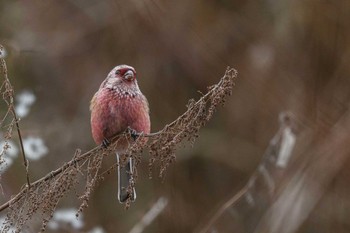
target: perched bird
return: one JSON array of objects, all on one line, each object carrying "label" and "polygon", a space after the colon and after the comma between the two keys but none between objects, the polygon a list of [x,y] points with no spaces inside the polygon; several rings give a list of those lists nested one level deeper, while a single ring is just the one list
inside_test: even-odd
[{"label": "perched bird", "polygon": [[[90,104],[91,118],[91,126],[93,139],[98,144],[108,144],[112,137],[120,133],[124,132],[129,128],[139,133],[143,132],[147,135],[150,131],[150,122],[148,102],[146,98],[141,92],[138,86],[136,78],[136,72],[133,67],[126,65],[120,65],[113,68],[101,85],[99,89],[93,97]],[[128,199],[135,200],[136,194],[134,187],[131,193],[127,190],[132,179],[133,167],[133,163],[132,158],[129,158],[125,167],[120,166],[120,157],[130,144],[132,140],[123,137],[118,140],[116,155],[118,162],[118,200],[122,203]]]}]

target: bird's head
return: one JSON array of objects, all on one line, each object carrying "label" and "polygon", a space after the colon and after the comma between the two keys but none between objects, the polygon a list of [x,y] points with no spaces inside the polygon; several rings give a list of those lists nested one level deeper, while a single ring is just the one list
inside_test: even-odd
[{"label": "bird's head", "polygon": [[136,76],[136,72],[134,68],[130,66],[126,65],[119,65],[114,68],[111,71],[108,75],[106,79],[102,84],[101,87],[113,88],[114,87],[122,85],[123,86],[127,86],[131,87],[135,85],[137,85]]}]

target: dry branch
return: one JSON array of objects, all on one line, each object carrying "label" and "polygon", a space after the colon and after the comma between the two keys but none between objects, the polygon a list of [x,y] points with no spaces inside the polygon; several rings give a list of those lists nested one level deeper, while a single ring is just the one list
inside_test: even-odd
[{"label": "dry branch", "polygon": [[[149,163],[150,172],[155,164],[159,165],[159,176],[164,176],[166,169],[176,159],[175,152],[176,148],[187,140],[192,145],[198,136],[199,129],[205,125],[210,119],[218,106],[224,104],[227,96],[231,95],[232,90],[237,74],[236,70],[228,67],[224,75],[218,84],[211,86],[206,94],[201,97],[198,101],[190,100],[187,106],[187,111],[158,132],[147,134],[138,134],[136,140],[132,140],[129,130],[115,137],[112,144],[106,148],[99,146],[89,151],[81,154],[79,149],[71,160],[67,162],[59,168],[49,173],[45,176],[34,182],[24,186],[20,191],[8,201],[0,206],[0,211],[8,210],[7,215],[2,231],[8,230],[10,225],[18,230],[22,229],[26,222],[32,218],[34,214],[41,213],[43,218],[41,231],[44,231],[47,223],[51,218],[56,207],[59,202],[64,195],[75,186],[81,176],[85,177],[86,183],[85,190],[79,198],[82,202],[77,215],[87,207],[90,196],[97,182],[107,173],[119,166],[123,166],[125,164],[114,164],[111,168],[101,174],[100,170],[103,158],[108,155],[113,154],[118,143],[118,139],[126,137],[131,140],[129,148],[124,154],[124,158],[133,157],[135,160],[134,166],[135,176],[137,176],[137,172],[136,168],[141,161],[141,154],[146,149],[151,156]],[[126,203],[126,209],[130,204],[130,200]],[[1,62],[6,63],[1,57]],[[127,187],[131,190],[134,187]]]},{"label": "dry branch", "polygon": [[[8,73],[6,63],[4,59],[0,59],[1,64],[0,65],[3,72],[4,78],[4,80],[3,85],[4,85],[6,89],[6,93],[3,97],[8,107],[8,114],[9,110],[12,114],[14,123],[15,123],[17,132],[19,138],[19,142],[21,150],[23,161],[26,171],[26,175],[27,185],[30,186],[29,169],[29,163],[26,157],[24,149],[23,142],[20,129],[19,122],[14,106],[14,100],[13,95],[14,97],[14,91],[13,89],[10,81],[7,74]],[[0,51],[4,50],[2,46],[0,44]],[[6,114],[5,118],[8,115]]]}]

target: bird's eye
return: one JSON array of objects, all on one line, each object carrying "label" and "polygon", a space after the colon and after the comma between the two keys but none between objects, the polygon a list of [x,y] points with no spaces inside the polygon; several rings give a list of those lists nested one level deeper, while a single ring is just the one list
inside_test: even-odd
[{"label": "bird's eye", "polygon": [[120,70],[118,70],[114,73],[117,75],[120,75],[121,74]]}]

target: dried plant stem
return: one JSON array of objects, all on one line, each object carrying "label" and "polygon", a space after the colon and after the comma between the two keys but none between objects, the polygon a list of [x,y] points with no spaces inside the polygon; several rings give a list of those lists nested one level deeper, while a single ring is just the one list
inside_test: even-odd
[{"label": "dried plant stem", "polygon": [[[31,185],[30,183],[29,168],[29,163],[26,157],[24,149],[23,142],[19,125],[19,120],[16,113],[14,106],[13,100],[14,92],[12,86],[8,77],[8,73],[6,63],[4,59],[0,57],[2,71],[3,71],[4,78],[5,80],[4,85],[7,86],[10,91],[7,96],[10,100],[6,102],[9,107],[9,111],[10,110],[14,118],[17,131],[19,139],[22,156],[24,164],[26,171],[26,179],[28,187],[32,186]],[[2,45],[0,45],[0,52],[4,49]],[[8,111],[5,116],[6,117],[8,113]]]},{"label": "dried plant stem", "polygon": [[[68,168],[81,161],[85,159],[98,150],[101,150],[102,148],[103,147],[99,146],[93,149],[66,163],[61,167],[53,171],[52,171],[43,177],[36,181],[31,184],[31,187],[35,187],[43,182],[51,179],[55,177],[64,171]],[[23,195],[28,191],[28,187],[24,187],[18,194],[2,205],[0,207],[0,212],[5,209],[9,207],[12,204],[16,203],[21,197]]]},{"label": "dried plant stem", "polygon": [[[190,109],[189,109],[172,122],[166,125],[165,126],[163,129],[157,132],[143,135],[145,137],[153,137],[161,134],[168,128],[175,125],[181,119],[185,117]],[[204,101],[206,102],[214,91],[218,88],[219,88],[223,81],[222,78],[219,83],[216,85],[214,87],[211,91],[208,92],[199,99],[194,105],[198,105],[200,103]],[[236,71],[231,69],[228,66],[227,71],[232,71],[236,72],[234,73],[235,77],[237,75]],[[137,136],[141,136],[143,134],[137,134]]]},{"label": "dried plant stem", "polygon": [[11,111],[15,120],[15,123],[19,139],[20,145],[21,150],[24,164],[26,171],[26,178],[28,187],[30,188],[31,184],[30,182],[29,169],[29,163],[27,159],[26,158],[25,152],[23,144],[23,142],[19,125],[19,118],[18,120],[17,115],[13,106],[12,104]]}]

